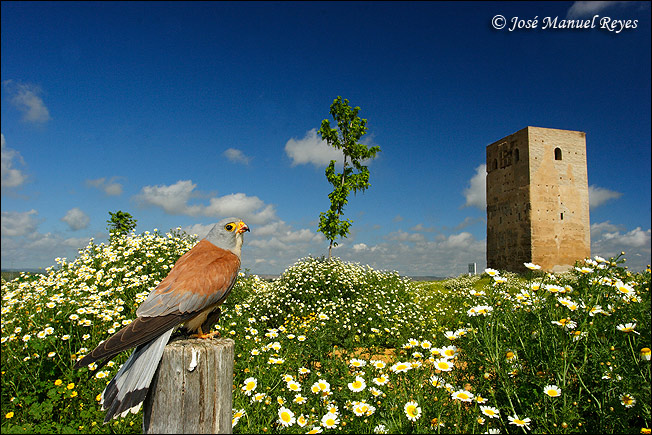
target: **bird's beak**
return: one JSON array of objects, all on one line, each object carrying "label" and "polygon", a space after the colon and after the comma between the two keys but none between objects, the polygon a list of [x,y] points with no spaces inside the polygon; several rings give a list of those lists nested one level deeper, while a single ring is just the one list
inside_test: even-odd
[{"label": "bird's beak", "polygon": [[237,226],[238,227],[236,232],[239,234],[241,234],[245,232],[249,232],[250,230],[249,228],[244,222],[240,221]]}]

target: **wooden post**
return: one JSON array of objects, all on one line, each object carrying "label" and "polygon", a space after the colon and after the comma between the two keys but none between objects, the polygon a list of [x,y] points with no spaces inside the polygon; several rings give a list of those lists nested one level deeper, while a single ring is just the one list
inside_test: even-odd
[{"label": "wooden post", "polygon": [[218,434],[232,433],[232,395],[234,356],[234,341],[230,339],[184,339],[169,343],[164,350],[160,365],[152,381],[143,409],[143,434],[167,433],[201,434],[205,433]]}]

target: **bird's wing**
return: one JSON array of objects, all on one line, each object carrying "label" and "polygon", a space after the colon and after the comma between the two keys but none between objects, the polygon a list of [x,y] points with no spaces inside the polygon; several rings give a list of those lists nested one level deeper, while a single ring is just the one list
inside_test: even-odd
[{"label": "bird's wing", "polygon": [[206,240],[202,240],[179,259],[166,278],[162,281],[137,310],[137,316],[144,317],[164,316],[171,313],[182,315],[186,313],[198,313],[224,300],[230,291],[236,280],[240,266],[240,259],[230,251],[219,248]]},{"label": "bird's wing", "polygon": [[120,352],[147,342],[156,338],[170,329],[194,317],[203,311],[222,303],[236,281],[240,265],[240,259],[232,252],[217,247],[206,240],[202,240],[178,260],[168,275],[153,291],[137,310],[138,318],[99,345],[90,353],[76,363],[75,368],[86,366],[95,361],[111,358]]}]

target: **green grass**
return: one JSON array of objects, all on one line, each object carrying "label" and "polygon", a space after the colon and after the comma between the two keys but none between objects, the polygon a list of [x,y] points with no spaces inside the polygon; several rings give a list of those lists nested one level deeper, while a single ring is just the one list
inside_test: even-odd
[{"label": "green grass", "polygon": [[[534,271],[527,275],[467,276],[433,282],[414,282],[393,272],[378,271],[358,264],[309,258],[299,260],[273,283],[244,272],[225,304],[218,328],[222,336],[233,338],[236,344],[233,404],[235,433],[306,433],[312,429],[348,433],[480,433],[495,429],[505,433],[539,432],[636,433],[650,427],[650,361],[642,358],[641,349],[650,347],[650,271],[633,274],[622,267],[623,257],[580,264],[592,269],[555,275]],[[2,285],[2,433],[141,433],[142,412],[104,424],[97,397],[128,355],[128,351],[87,381],[87,370],[72,371],[73,362],[134,317],[137,306],[195,240],[172,235],[144,234],[114,240],[111,245],[89,245],[73,263],[61,258],[44,276],[24,275]],[[543,390],[550,386],[561,393],[553,398]]]}]

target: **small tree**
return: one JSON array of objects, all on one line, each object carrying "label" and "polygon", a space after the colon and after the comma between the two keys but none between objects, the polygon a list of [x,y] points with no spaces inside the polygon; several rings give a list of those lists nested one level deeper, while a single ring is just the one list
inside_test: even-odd
[{"label": "small tree", "polygon": [[367,120],[358,117],[359,107],[349,107],[349,101],[338,96],[330,107],[330,112],[337,124],[337,128],[332,128],[328,119],[323,120],[318,132],[329,145],[343,151],[344,158],[341,174],[335,171],[335,159],[331,161],[325,172],[328,180],[333,186],[333,191],[328,195],[332,205],[327,212],[320,213],[319,231],[323,233],[329,241],[328,259],[330,260],[332,248],[338,244],[334,241],[338,237],[342,238],[347,236],[352,221],[348,219],[342,220],[340,218],[347,203],[350,191],[363,191],[370,187],[368,167],[362,165],[364,161],[375,157],[381,147],[375,146],[370,148],[358,142],[367,130]]},{"label": "small tree", "polygon": [[107,222],[108,224],[107,229],[109,230],[110,238],[117,237],[126,234],[135,229],[137,220],[135,219],[128,213],[120,211],[115,212],[117,213],[109,212],[110,218]]}]

